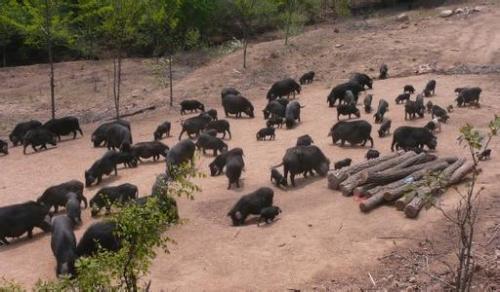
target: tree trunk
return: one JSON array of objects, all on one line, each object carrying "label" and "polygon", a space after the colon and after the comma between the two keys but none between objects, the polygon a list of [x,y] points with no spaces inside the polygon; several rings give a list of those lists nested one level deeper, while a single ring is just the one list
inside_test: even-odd
[{"label": "tree trunk", "polygon": [[401,197],[397,200],[396,200],[395,204],[394,204],[397,210],[402,211],[404,210],[407,204],[411,202],[416,195],[417,193],[416,191],[412,190],[413,191],[408,192]]},{"label": "tree trunk", "polygon": [[6,47],[5,43],[3,46],[2,44],[2,67],[6,67],[7,65]]},{"label": "tree trunk", "polygon": [[379,164],[382,162],[392,159],[404,153],[405,152],[397,152],[384,156],[374,159],[355,164],[351,166],[347,167],[331,172],[328,176],[328,186],[330,189],[337,190],[342,182],[348,178],[348,176],[357,173],[362,170]]},{"label": "tree trunk", "polygon": [[453,173],[449,178],[448,183],[448,185],[452,185],[457,183],[461,181],[465,175],[466,175],[474,169],[474,162],[472,161],[467,161],[458,168]]},{"label": "tree trunk", "polygon": [[169,71],[170,95],[170,107],[174,106],[173,105],[173,82],[172,67],[172,63],[173,57],[172,59],[172,54],[170,51],[169,58]]},{"label": "tree trunk", "polygon": [[416,218],[419,212],[423,206],[425,202],[427,197],[431,190],[429,187],[425,186],[426,187],[419,188],[416,192],[416,196],[408,203],[404,209],[404,212],[407,218]]},{"label": "tree trunk", "polygon": [[53,120],[55,117],[55,99],[54,70],[53,60],[52,47],[52,43],[51,20],[51,15],[50,11],[51,9],[51,5],[49,0],[45,0],[45,28],[47,46],[48,56],[50,68],[49,79],[51,99],[51,116]]},{"label": "tree trunk", "polygon": [[49,46],[49,52],[50,72],[50,81],[51,101],[51,113],[52,119],[55,119],[55,93],[54,74],[54,66],[52,56],[52,49],[50,44]]},{"label": "tree trunk", "polygon": [[118,54],[113,60],[113,70],[114,74],[113,83],[113,95],[115,107],[116,119],[119,120],[120,118],[120,96],[121,74],[121,59],[120,52],[118,52]]},{"label": "tree trunk", "polygon": [[286,25],[285,43],[285,45],[288,45],[288,41],[290,30],[291,20],[292,12],[294,4],[293,1],[295,0],[288,0],[288,15]]},{"label": "tree trunk", "polygon": [[[385,195],[387,201],[391,201],[396,199],[401,196],[408,185],[413,184],[417,181],[421,179],[428,171],[434,171],[443,169],[448,166],[448,163],[444,161],[436,161],[432,162],[428,162],[423,164],[418,164],[414,167],[421,165],[423,168],[414,172],[412,172],[408,175],[396,181],[386,185],[380,185],[371,189],[366,190],[364,195],[368,197],[372,196],[372,195],[381,191],[389,195]],[[404,187],[400,189],[400,187]]]},{"label": "tree trunk", "polygon": [[374,184],[367,184],[360,186],[356,187],[353,191],[353,195],[355,196],[362,197],[371,197],[372,194],[369,194],[369,191],[372,190],[379,188],[380,187]]},{"label": "tree trunk", "polygon": [[409,159],[404,161],[400,164],[395,166],[394,169],[402,169],[415,164],[423,163],[433,161],[437,159],[437,156],[424,153],[421,153]]},{"label": "tree trunk", "polygon": [[381,171],[385,170],[401,163],[401,162],[414,156],[416,156],[416,153],[411,151],[405,153],[402,155],[386,161],[377,165],[371,167],[364,170],[363,171],[351,176],[340,184],[339,188],[342,192],[344,196],[348,196],[352,195],[352,192],[357,186],[365,183],[369,173]]},{"label": "tree trunk", "polygon": [[411,181],[407,181],[406,183],[414,180],[413,176],[416,171],[419,176],[422,176],[429,171],[434,169],[436,167],[443,169],[447,167],[448,163],[439,159],[439,160],[416,165],[402,169],[397,168],[399,167],[392,168],[382,172],[376,173],[368,173],[366,177],[365,183],[372,183],[377,185],[381,185],[393,182],[398,181],[400,182],[393,185],[397,186],[405,183],[405,181],[400,181],[400,179],[406,179],[407,176],[412,176]]},{"label": "tree trunk", "polygon": [[419,180],[417,181],[416,181],[411,184],[404,184],[398,187],[387,190],[387,188],[384,192],[384,199],[387,201],[392,201],[404,195],[404,194],[412,189],[415,189],[425,184],[425,180]]},{"label": "tree trunk", "polygon": [[383,192],[378,192],[369,198],[363,201],[359,204],[359,207],[362,212],[368,212],[381,204],[384,200]]},{"label": "tree trunk", "polygon": [[[429,186],[422,186],[416,190],[417,195],[408,203],[404,210],[406,217],[411,218],[416,218],[419,212],[428,198],[433,195],[444,192],[453,180],[457,182],[461,180],[465,174],[466,174],[473,168],[474,164],[465,163],[465,159],[460,159],[455,162],[446,168],[440,175],[438,180],[434,182]],[[469,169],[469,164],[471,166]]]},{"label": "tree trunk", "polygon": [[247,52],[247,48],[248,42],[246,37],[244,41],[243,56],[243,68],[246,69]]}]

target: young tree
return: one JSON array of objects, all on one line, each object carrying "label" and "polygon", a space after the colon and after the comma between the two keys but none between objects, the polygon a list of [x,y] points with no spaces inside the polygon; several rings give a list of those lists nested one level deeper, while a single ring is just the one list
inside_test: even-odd
[{"label": "young tree", "polygon": [[182,0],[150,0],[146,2],[146,13],[143,14],[143,18],[141,22],[142,32],[145,38],[150,38],[149,42],[154,45],[154,55],[158,57],[163,55],[167,55],[167,59],[157,59],[156,70],[158,75],[162,81],[162,83],[166,88],[168,79],[168,84],[170,91],[169,105],[173,106],[173,80],[172,69],[173,55],[177,49],[177,43],[175,31],[179,22],[178,13]]},{"label": "young tree", "polygon": [[137,21],[141,15],[143,8],[143,2],[134,0],[107,0],[106,14],[104,18],[103,28],[104,36],[110,50],[112,50],[113,58],[113,97],[116,115],[116,119],[120,119],[120,105],[121,93],[122,71],[122,61],[126,49],[133,42],[136,35],[138,26]]},{"label": "young tree", "polygon": [[[302,14],[307,7],[308,1],[300,0],[277,0],[281,13],[281,17],[285,34],[285,45],[288,45],[289,38],[292,34],[296,34],[299,28],[305,23],[307,19],[305,15]],[[312,2],[317,0],[311,0]]]},{"label": "young tree", "polygon": [[243,37],[243,68],[247,68],[246,67],[248,40],[251,28],[251,22],[254,17],[255,13],[256,0],[236,0],[235,3],[237,9]]},{"label": "young tree", "polygon": [[55,76],[53,49],[56,44],[72,44],[72,36],[68,29],[68,21],[71,17],[71,13],[63,13],[63,7],[65,2],[60,0],[25,0],[22,2],[27,15],[27,23],[20,24],[26,35],[26,42],[35,46],[46,48],[48,55],[48,60],[50,68],[49,81],[51,100],[51,117],[55,118]]},{"label": "young tree", "polygon": [[[452,212],[447,212],[434,203],[435,199],[431,194],[427,199],[428,201],[442,212],[446,219],[452,223],[457,233],[457,263],[453,281],[449,284],[454,288],[453,291],[465,292],[471,290],[474,272],[474,246],[475,226],[479,217],[479,197],[481,192],[484,188],[477,189],[477,180],[480,173],[479,165],[480,161],[476,152],[487,148],[493,136],[497,136],[500,129],[500,117],[496,116],[489,124],[489,130],[486,143],[483,143],[485,137],[471,125],[467,124],[460,129],[461,136],[457,139],[469,151],[472,162],[472,176],[468,185],[465,193],[455,189],[460,196],[460,200]],[[448,182],[440,180],[439,177],[428,176],[427,180],[432,184],[436,181],[443,186],[446,186]]]}]

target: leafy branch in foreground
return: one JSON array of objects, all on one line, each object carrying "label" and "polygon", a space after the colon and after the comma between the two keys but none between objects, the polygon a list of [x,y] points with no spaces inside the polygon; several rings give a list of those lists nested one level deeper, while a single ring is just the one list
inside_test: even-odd
[{"label": "leafy branch in foreground", "polygon": [[119,250],[115,252],[101,250],[94,256],[81,258],[76,262],[77,276],[73,279],[65,278],[55,282],[38,282],[37,290],[46,291],[62,290],[69,291],[130,291],[149,290],[150,283],[141,282],[142,278],[147,275],[153,261],[159,250],[168,253],[168,243],[174,242],[164,233],[171,226],[179,222],[179,217],[175,197],[185,196],[193,200],[193,193],[201,189],[189,179],[201,175],[190,163],[175,167],[175,176],[169,178],[165,175],[159,175],[152,189],[152,195],[146,200],[145,204],[128,204],[123,206],[119,212],[112,214],[108,220],[116,224],[115,235],[120,239],[121,245]]},{"label": "leafy branch in foreground", "polygon": [[[482,149],[486,149],[492,138],[497,135],[500,128],[500,117],[495,115],[494,119],[488,125],[489,132],[485,136],[470,124],[463,126],[460,130],[461,135],[458,138],[459,143],[465,147],[469,152],[472,160],[472,175],[468,184],[465,192],[460,191],[458,188],[454,187],[460,198],[452,212],[448,212],[439,206],[434,202],[435,198],[430,195],[429,202],[441,211],[445,218],[453,224],[457,232],[457,263],[453,281],[450,285],[454,287],[454,291],[470,291],[474,273],[474,257],[473,250],[475,229],[475,225],[479,218],[479,199],[484,187],[477,189],[477,180],[480,173],[479,164],[479,159],[477,158],[476,151]],[[443,188],[448,186],[449,182],[443,180],[439,173],[436,175],[429,175],[426,179],[429,185],[439,184]],[[486,139],[486,143],[482,142]]]}]

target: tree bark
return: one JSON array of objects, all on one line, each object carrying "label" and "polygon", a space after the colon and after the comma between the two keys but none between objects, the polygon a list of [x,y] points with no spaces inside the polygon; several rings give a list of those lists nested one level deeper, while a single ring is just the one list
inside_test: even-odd
[{"label": "tree bark", "polygon": [[466,175],[474,169],[474,162],[472,161],[468,161],[463,164],[451,174],[448,181],[448,185],[452,185],[457,183],[461,181],[465,175]]},{"label": "tree bark", "polygon": [[[432,170],[437,166],[438,168],[442,166],[441,170],[445,168],[449,165],[446,161],[440,159],[438,160],[416,165],[402,169],[395,168],[391,168],[385,171],[377,173],[369,173],[367,174],[365,183],[372,183],[378,185],[385,184],[393,182],[398,181],[407,177],[408,176],[412,176],[416,172],[420,175],[424,175],[427,171]],[[396,186],[405,182],[403,180],[397,184],[393,184]],[[412,182],[414,179],[412,177]]]},{"label": "tree bark", "polygon": [[431,188],[430,188],[426,186],[425,187],[419,188],[416,192],[416,196],[408,203],[404,209],[404,212],[407,218],[415,218],[417,217],[419,212],[423,206],[425,202],[426,196],[431,192]]},{"label": "tree bark", "polygon": [[374,194],[370,194],[369,191],[372,190],[379,188],[379,187],[381,187],[374,184],[368,184],[360,186],[356,187],[353,191],[353,195],[355,196],[362,197],[370,197]]},{"label": "tree bark", "polygon": [[52,43],[51,20],[51,12],[50,14],[51,5],[49,0],[45,0],[45,29],[47,46],[48,56],[50,68],[49,79],[51,99],[51,116],[53,120],[55,117],[55,95],[54,74],[53,56],[52,51]]},{"label": "tree bark", "polygon": [[408,203],[410,203],[417,194],[418,193],[414,190],[413,190],[406,193],[401,197],[397,200],[396,199],[394,206],[395,204],[396,209],[400,211],[404,211],[405,208]]},{"label": "tree bark", "polygon": [[419,180],[417,181],[416,181],[411,184],[404,184],[398,187],[397,187],[387,190],[384,191],[384,200],[386,196],[388,199],[385,200],[390,201],[391,201],[401,197],[402,196],[407,192],[412,189],[415,189],[425,184],[425,180]]},{"label": "tree bark", "polygon": [[173,83],[172,66],[172,52],[170,52],[169,57],[169,74],[170,92],[170,105],[172,108],[173,104]]},{"label": "tree bark", "polygon": [[294,5],[293,1],[295,0],[288,0],[288,14],[286,26],[285,43],[286,46],[288,43],[289,34],[290,30],[291,21],[292,11]]},{"label": "tree bark", "polygon": [[6,47],[5,43],[3,46],[2,44],[2,67],[6,67],[7,65]]},{"label": "tree bark", "polygon": [[359,207],[362,212],[368,212],[370,211],[381,204],[384,200],[383,192],[378,192],[369,198],[363,201],[359,204]]},{"label": "tree bark", "polygon": [[433,161],[437,159],[437,156],[424,153],[421,153],[417,155],[407,160],[406,160],[399,164],[394,167],[394,169],[402,169],[411,166],[415,164],[423,163]]},{"label": "tree bark", "polygon": [[[437,161],[433,162],[429,162],[404,169],[397,169],[392,173],[388,173],[384,176],[382,180],[376,182],[372,181],[370,183],[378,183],[382,181],[387,181],[387,176],[391,176],[391,180],[395,177],[404,177],[414,172],[419,166],[421,172],[426,172],[430,170],[441,168],[444,168],[449,164],[445,161]],[[367,212],[373,209],[381,204],[386,201],[385,196],[384,186],[382,189],[375,193],[368,199],[360,203],[360,208],[362,212]],[[395,186],[403,184],[406,188],[406,184],[410,182],[408,181],[406,182],[402,179],[393,184],[386,186],[387,187]],[[401,173],[396,173],[399,171]]]},{"label": "tree bark", "polygon": [[357,173],[362,170],[379,164],[382,162],[392,159],[399,156],[405,153],[401,151],[399,152],[395,152],[385,156],[355,164],[332,172],[328,176],[328,186],[330,189],[337,190],[340,184],[348,178],[348,176]]},{"label": "tree bark", "polygon": [[247,53],[247,48],[248,42],[246,38],[246,36],[244,41],[243,56],[243,68],[246,69],[246,65]]},{"label": "tree bark", "polygon": [[366,169],[350,177],[341,183],[339,188],[342,192],[344,196],[348,196],[352,195],[354,188],[360,185],[365,183],[369,173],[381,171],[385,170],[401,163],[401,162],[414,156],[416,156],[416,153],[411,151],[405,153],[402,155],[386,161],[384,162]]},{"label": "tree bark", "polygon": [[438,180],[434,182],[429,186],[425,186],[419,187],[416,191],[417,195],[408,203],[404,210],[406,217],[411,218],[416,218],[418,215],[426,200],[430,196],[440,193],[444,192],[446,188],[452,183],[452,179],[457,182],[461,180],[465,174],[466,174],[473,168],[474,164],[465,163],[465,159],[459,159],[445,169],[443,171],[439,176]]}]

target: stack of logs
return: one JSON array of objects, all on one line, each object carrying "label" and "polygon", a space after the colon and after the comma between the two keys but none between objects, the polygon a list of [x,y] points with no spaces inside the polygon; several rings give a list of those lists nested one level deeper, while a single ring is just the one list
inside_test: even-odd
[{"label": "stack of logs", "polygon": [[[438,158],[434,155],[423,153],[418,154],[414,152],[397,152],[374,159],[365,161],[330,173],[328,177],[328,188],[336,190],[340,190],[345,197],[355,195],[365,198],[360,204],[361,211],[367,212],[387,202],[393,203],[399,211],[403,211],[408,218],[415,218],[429,197],[445,192],[448,187],[461,181],[474,167],[473,163],[463,158],[451,157]],[[426,180],[426,176],[431,173],[437,175],[436,180]]]}]

